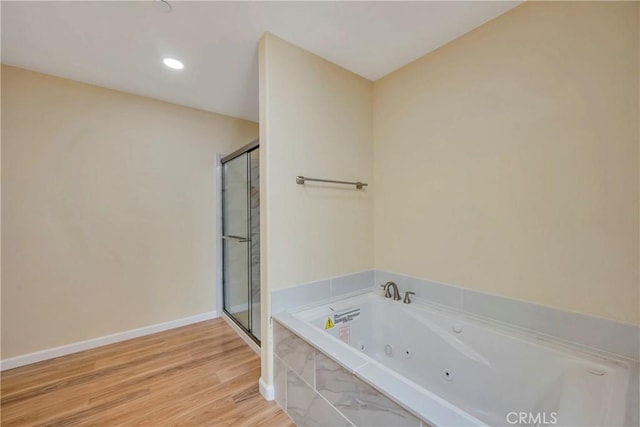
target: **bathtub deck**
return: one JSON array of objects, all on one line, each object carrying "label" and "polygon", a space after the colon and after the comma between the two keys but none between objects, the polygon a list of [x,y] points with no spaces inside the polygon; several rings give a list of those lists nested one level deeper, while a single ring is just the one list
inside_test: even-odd
[{"label": "bathtub deck", "polygon": [[74,354],[3,372],[1,388],[1,426],[64,425],[139,425],[156,426],[173,425],[294,426],[291,421],[275,402],[266,402],[259,393],[257,384],[260,374],[260,359],[221,318],[200,323]]}]

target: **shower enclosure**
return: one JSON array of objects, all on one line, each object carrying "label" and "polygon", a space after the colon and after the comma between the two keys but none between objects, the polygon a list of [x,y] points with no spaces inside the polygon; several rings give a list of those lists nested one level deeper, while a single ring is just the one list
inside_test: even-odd
[{"label": "shower enclosure", "polygon": [[223,311],[258,344],[260,344],[260,242],[259,223],[260,207],[259,184],[259,142],[255,141],[222,159],[222,268]]}]

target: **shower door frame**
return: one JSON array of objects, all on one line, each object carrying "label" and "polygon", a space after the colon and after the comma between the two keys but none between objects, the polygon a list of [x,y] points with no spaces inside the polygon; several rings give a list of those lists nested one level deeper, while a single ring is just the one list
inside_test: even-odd
[{"label": "shower door frame", "polygon": [[[220,171],[219,175],[220,179],[219,195],[220,205],[220,222],[219,226],[220,236],[218,240],[220,251],[219,262],[220,260],[220,294],[221,300],[218,305],[224,314],[254,342],[260,347],[262,341],[251,332],[254,330],[252,314],[253,308],[252,288],[253,278],[253,274],[251,266],[252,253],[251,248],[251,199],[250,195],[251,183],[251,173],[249,169],[250,152],[260,148],[259,139],[256,140],[248,144],[229,154],[219,158]],[[223,237],[224,231],[225,200],[224,193],[225,183],[224,164],[243,155],[247,155],[248,170],[247,175],[248,182],[247,189],[247,225],[248,241],[247,249],[249,261],[247,265],[248,273],[248,284],[247,288],[248,296],[248,322],[249,328],[245,327],[236,317],[225,308],[225,254]]]}]

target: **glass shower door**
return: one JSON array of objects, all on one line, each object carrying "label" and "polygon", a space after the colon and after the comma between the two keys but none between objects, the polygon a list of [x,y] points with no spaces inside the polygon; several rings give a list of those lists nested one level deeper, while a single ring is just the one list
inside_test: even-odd
[{"label": "glass shower door", "polygon": [[229,160],[223,159],[222,195],[223,209],[222,221],[223,277],[223,310],[258,343],[260,336],[260,315],[259,232],[259,149],[255,147],[245,152],[231,155]]}]

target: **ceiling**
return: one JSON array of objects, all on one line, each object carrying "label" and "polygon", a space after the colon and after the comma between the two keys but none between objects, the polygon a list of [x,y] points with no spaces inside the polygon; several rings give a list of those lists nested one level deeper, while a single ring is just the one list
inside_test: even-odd
[{"label": "ceiling", "polygon": [[[2,63],[205,110],[258,121],[258,40],[264,32],[268,31],[371,80],[375,80],[520,4],[509,1],[347,2],[203,2],[171,1],[172,13],[164,12],[159,0],[99,2],[0,1]],[[169,69],[161,63],[165,55],[184,61],[185,69],[178,71]]]}]

